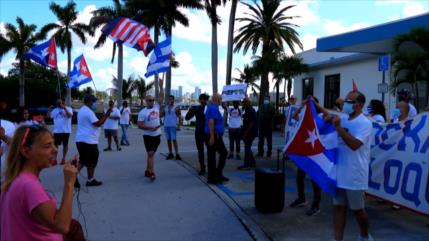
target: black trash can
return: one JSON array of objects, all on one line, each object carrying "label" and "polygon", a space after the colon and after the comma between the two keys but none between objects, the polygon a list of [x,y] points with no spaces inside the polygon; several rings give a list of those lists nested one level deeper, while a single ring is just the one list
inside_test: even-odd
[{"label": "black trash can", "polygon": [[285,187],[285,175],[284,171],[276,169],[266,168],[255,168],[255,206],[258,211],[262,213],[275,213],[280,212],[284,209]]}]

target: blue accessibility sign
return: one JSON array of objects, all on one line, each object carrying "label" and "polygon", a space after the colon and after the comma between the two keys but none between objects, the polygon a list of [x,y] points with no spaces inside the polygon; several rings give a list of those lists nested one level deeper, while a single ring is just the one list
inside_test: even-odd
[{"label": "blue accessibility sign", "polygon": [[385,71],[389,70],[390,63],[390,59],[389,55],[386,55],[379,57],[379,63],[378,70],[381,71]]}]

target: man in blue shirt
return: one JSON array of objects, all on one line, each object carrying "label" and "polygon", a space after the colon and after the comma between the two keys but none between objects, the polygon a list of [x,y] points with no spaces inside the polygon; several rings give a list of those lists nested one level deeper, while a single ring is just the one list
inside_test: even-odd
[{"label": "man in blue shirt", "polygon": [[[224,144],[222,137],[224,133],[224,122],[223,117],[219,109],[219,105],[221,105],[222,97],[218,93],[212,95],[212,102],[207,106],[206,115],[206,122],[205,129],[206,139],[205,137],[206,142],[208,157],[208,170],[207,183],[212,184],[218,184],[224,181],[229,181],[229,179],[223,176],[223,171],[227,155],[227,150]],[[216,152],[220,153],[219,154],[219,160],[216,168]]]}]

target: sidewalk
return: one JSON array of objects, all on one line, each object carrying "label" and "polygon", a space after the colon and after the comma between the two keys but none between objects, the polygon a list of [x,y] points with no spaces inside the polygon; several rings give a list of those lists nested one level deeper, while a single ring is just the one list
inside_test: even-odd
[{"label": "sidewalk", "polygon": [[[231,179],[228,183],[216,186],[218,192],[223,192],[236,203],[249,219],[262,229],[268,238],[273,240],[302,241],[325,241],[333,239],[333,211],[332,198],[322,192],[321,212],[315,216],[309,217],[305,213],[310,207],[313,192],[310,180],[307,177],[305,185],[306,196],[309,206],[298,208],[290,208],[289,204],[297,198],[296,178],[296,169],[294,164],[288,160],[286,165],[285,196],[285,208],[281,213],[273,214],[261,214],[255,209],[254,200],[254,170],[240,171],[236,169],[243,162],[235,159],[227,159],[225,170],[225,175]],[[378,203],[372,198],[367,198],[366,205],[370,222],[370,231],[376,241],[429,241],[429,229],[426,225],[429,219],[406,210],[392,210],[391,205]],[[192,129],[188,129],[179,134],[179,144],[182,148],[182,159],[197,171],[199,167],[195,149],[192,145],[194,137]],[[282,147],[283,139],[277,131],[273,136],[273,153],[271,158],[257,158],[257,167],[277,167],[277,148]],[[349,211],[348,214],[344,241],[355,241],[359,232],[353,213]],[[229,149],[228,135],[224,134],[225,146]],[[257,138],[253,148],[255,156],[257,151]],[[244,158],[244,144],[241,148],[241,157]]]},{"label": "sidewalk", "polygon": [[[322,195],[321,212],[312,218],[305,215],[308,206],[303,208],[289,208],[289,204],[296,198],[295,169],[292,163],[287,163],[286,172],[285,208],[282,213],[274,214],[261,214],[254,207],[254,171],[237,171],[236,167],[243,163],[238,160],[227,160],[225,174],[231,180],[223,185],[205,185],[205,178],[197,175],[198,163],[193,130],[186,128],[178,133],[179,148],[183,161],[165,160],[167,146],[164,136],[156,156],[156,169],[157,179],[153,184],[143,177],[146,164],[146,157],[141,130],[131,128],[129,131],[131,146],[122,148],[121,152],[102,152],[106,145],[104,137],[100,136],[100,159],[95,176],[104,183],[101,187],[82,188],[79,196],[87,224],[88,236],[90,240],[252,240],[323,241],[332,240],[333,208],[331,198],[326,195]],[[389,205],[376,203],[374,199],[368,199],[367,205],[370,221],[370,231],[376,240],[389,241],[429,241],[429,228],[425,226],[429,219],[405,210],[392,211]],[[51,190],[60,201],[63,181],[60,167],[54,167],[42,173],[42,180],[50,192]],[[352,213],[349,212],[344,241],[356,241],[358,229]],[[257,167],[276,166],[276,147],[271,158],[257,159]],[[307,201],[312,202],[312,189],[310,181],[306,180]],[[278,133],[274,133],[272,145],[280,147],[282,140]],[[69,157],[77,152],[71,136]],[[73,213],[76,219],[79,214],[75,198]],[[82,185],[87,172],[83,169],[79,178]],[[228,148],[227,134],[224,141]],[[82,216],[79,221],[84,224]]]}]

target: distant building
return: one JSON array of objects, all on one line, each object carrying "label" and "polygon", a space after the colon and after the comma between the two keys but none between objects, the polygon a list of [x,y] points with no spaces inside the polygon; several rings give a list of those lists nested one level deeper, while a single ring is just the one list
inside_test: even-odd
[{"label": "distant building", "polygon": [[201,89],[197,86],[196,88],[195,86],[195,90],[193,94],[192,95],[192,99],[197,100],[199,96],[201,93]]},{"label": "distant building", "polygon": [[180,86],[178,88],[178,98],[182,98],[183,96],[183,88],[184,87]]}]

